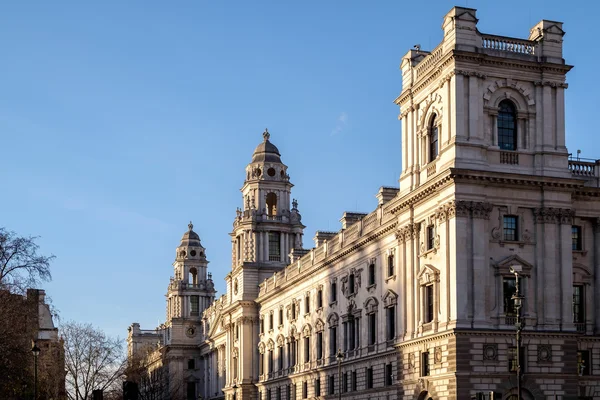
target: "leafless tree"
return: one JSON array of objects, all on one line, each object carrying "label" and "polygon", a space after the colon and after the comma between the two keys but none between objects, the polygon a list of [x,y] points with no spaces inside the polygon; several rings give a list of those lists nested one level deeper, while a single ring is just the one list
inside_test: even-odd
[{"label": "leafless tree", "polygon": [[106,393],[119,392],[126,364],[126,359],[123,349],[122,341],[117,338],[111,338],[102,331],[95,328],[90,324],[85,324],[74,322],[70,322],[61,326],[61,333],[65,342],[65,367],[67,371],[66,382],[68,396],[70,400],[87,400],[92,394],[92,390],[101,389]]},{"label": "leafless tree", "polygon": [[125,374],[127,380],[137,383],[138,389],[139,400],[160,400],[164,399],[177,400],[184,400],[184,396],[183,387],[180,381],[181,377],[173,371],[169,371],[167,360],[165,358],[165,349],[149,346],[140,350],[129,358]]},{"label": "leafless tree", "polygon": [[39,247],[36,242],[37,237],[19,237],[15,232],[9,231],[4,228],[0,227],[0,288],[4,288],[14,292],[24,293],[27,287],[36,287],[41,281],[51,281],[50,264],[54,257],[53,255],[47,256],[38,254]]}]

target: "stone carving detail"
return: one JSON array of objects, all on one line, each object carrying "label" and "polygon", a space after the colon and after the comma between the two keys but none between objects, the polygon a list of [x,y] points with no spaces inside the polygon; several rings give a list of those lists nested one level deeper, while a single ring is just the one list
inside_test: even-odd
[{"label": "stone carving detail", "polygon": [[527,229],[525,229],[522,235],[522,237],[523,241],[529,243],[531,240],[531,232]]},{"label": "stone carving detail", "polygon": [[408,362],[407,367],[408,369],[412,369],[415,368],[415,358],[414,353],[410,353],[408,356]]},{"label": "stone carving detail", "polygon": [[551,362],[552,360],[552,349],[550,345],[546,344],[542,344],[538,345],[537,353],[537,357],[539,362]]},{"label": "stone carving detail", "polygon": [[500,239],[501,233],[501,229],[498,227],[494,227],[491,232],[491,235],[493,239],[498,240]]},{"label": "stone carving detail", "polygon": [[473,218],[488,220],[492,211],[493,207],[490,203],[484,202],[478,202],[457,200],[453,200],[443,206],[446,211],[447,218],[449,219],[455,217],[469,217],[471,214]]},{"label": "stone carving detail", "polygon": [[570,209],[553,208],[549,207],[545,207],[541,208],[534,208],[533,210],[534,218],[535,223],[559,224],[572,224],[573,219],[574,215],[574,211]]},{"label": "stone carving detail", "polygon": [[497,361],[498,357],[498,348],[497,344],[484,344],[483,349],[483,359],[489,361]]},{"label": "stone carving detail", "polygon": [[442,362],[442,350],[440,346],[436,346],[434,350],[434,363],[438,364]]},{"label": "stone carving detail", "polygon": [[493,208],[491,204],[486,202],[487,203],[481,202],[472,202],[471,205],[471,209],[473,218],[489,220],[490,214]]}]

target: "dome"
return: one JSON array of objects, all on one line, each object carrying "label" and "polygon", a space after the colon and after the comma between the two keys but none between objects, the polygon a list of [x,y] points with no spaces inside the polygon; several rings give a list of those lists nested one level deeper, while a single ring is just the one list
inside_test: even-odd
[{"label": "dome", "polygon": [[266,128],[263,134],[264,141],[255,148],[252,159],[252,163],[257,162],[274,162],[281,163],[280,154],[278,148],[269,141],[270,135]]},{"label": "dome", "polygon": [[198,234],[197,233],[193,231],[193,225],[191,221],[188,225],[188,231],[186,231],[182,237],[180,246],[196,246],[201,247],[200,239]]}]

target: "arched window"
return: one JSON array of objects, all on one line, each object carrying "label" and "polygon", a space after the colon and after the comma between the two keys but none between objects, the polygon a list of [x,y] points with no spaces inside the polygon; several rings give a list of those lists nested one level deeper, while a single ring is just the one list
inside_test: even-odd
[{"label": "arched window", "polygon": [[503,100],[499,105],[498,117],[497,118],[498,146],[503,150],[516,150],[517,148],[516,110],[514,104],[508,100]]},{"label": "arched window", "polygon": [[437,158],[438,154],[438,135],[437,116],[438,115],[434,114],[431,119],[429,130],[429,162],[433,161]]},{"label": "arched window", "polygon": [[277,214],[277,197],[276,193],[271,192],[267,194],[266,198],[267,212],[269,216],[276,216]]}]

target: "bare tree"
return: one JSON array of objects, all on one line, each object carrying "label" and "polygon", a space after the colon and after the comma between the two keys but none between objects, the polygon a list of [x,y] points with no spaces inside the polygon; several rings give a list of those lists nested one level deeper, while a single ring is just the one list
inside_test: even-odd
[{"label": "bare tree", "polygon": [[36,243],[37,237],[19,237],[15,232],[9,231],[4,228],[0,227],[0,288],[6,288],[14,292],[24,293],[27,287],[35,287],[42,281],[51,281],[50,262],[54,259],[54,255],[46,256],[37,254],[39,247]]},{"label": "bare tree", "polygon": [[179,383],[182,377],[175,372],[169,370],[168,362],[165,358],[165,348],[157,348],[153,346],[149,346],[139,350],[129,358],[125,374],[127,380],[134,382],[138,385],[138,396],[140,400],[150,400],[161,399],[180,400],[184,400],[183,386]]},{"label": "bare tree", "polygon": [[74,322],[69,322],[61,326],[61,332],[65,342],[65,366],[67,371],[66,382],[68,398],[72,400],[87,400],[91,395],[93,390],[100,389],[107,393],[119,391],[126,365],[126,359],[123,349],[122,341],[117,338],[111,338],[102,331],[95,328],[90,324],[85,324]]}]

